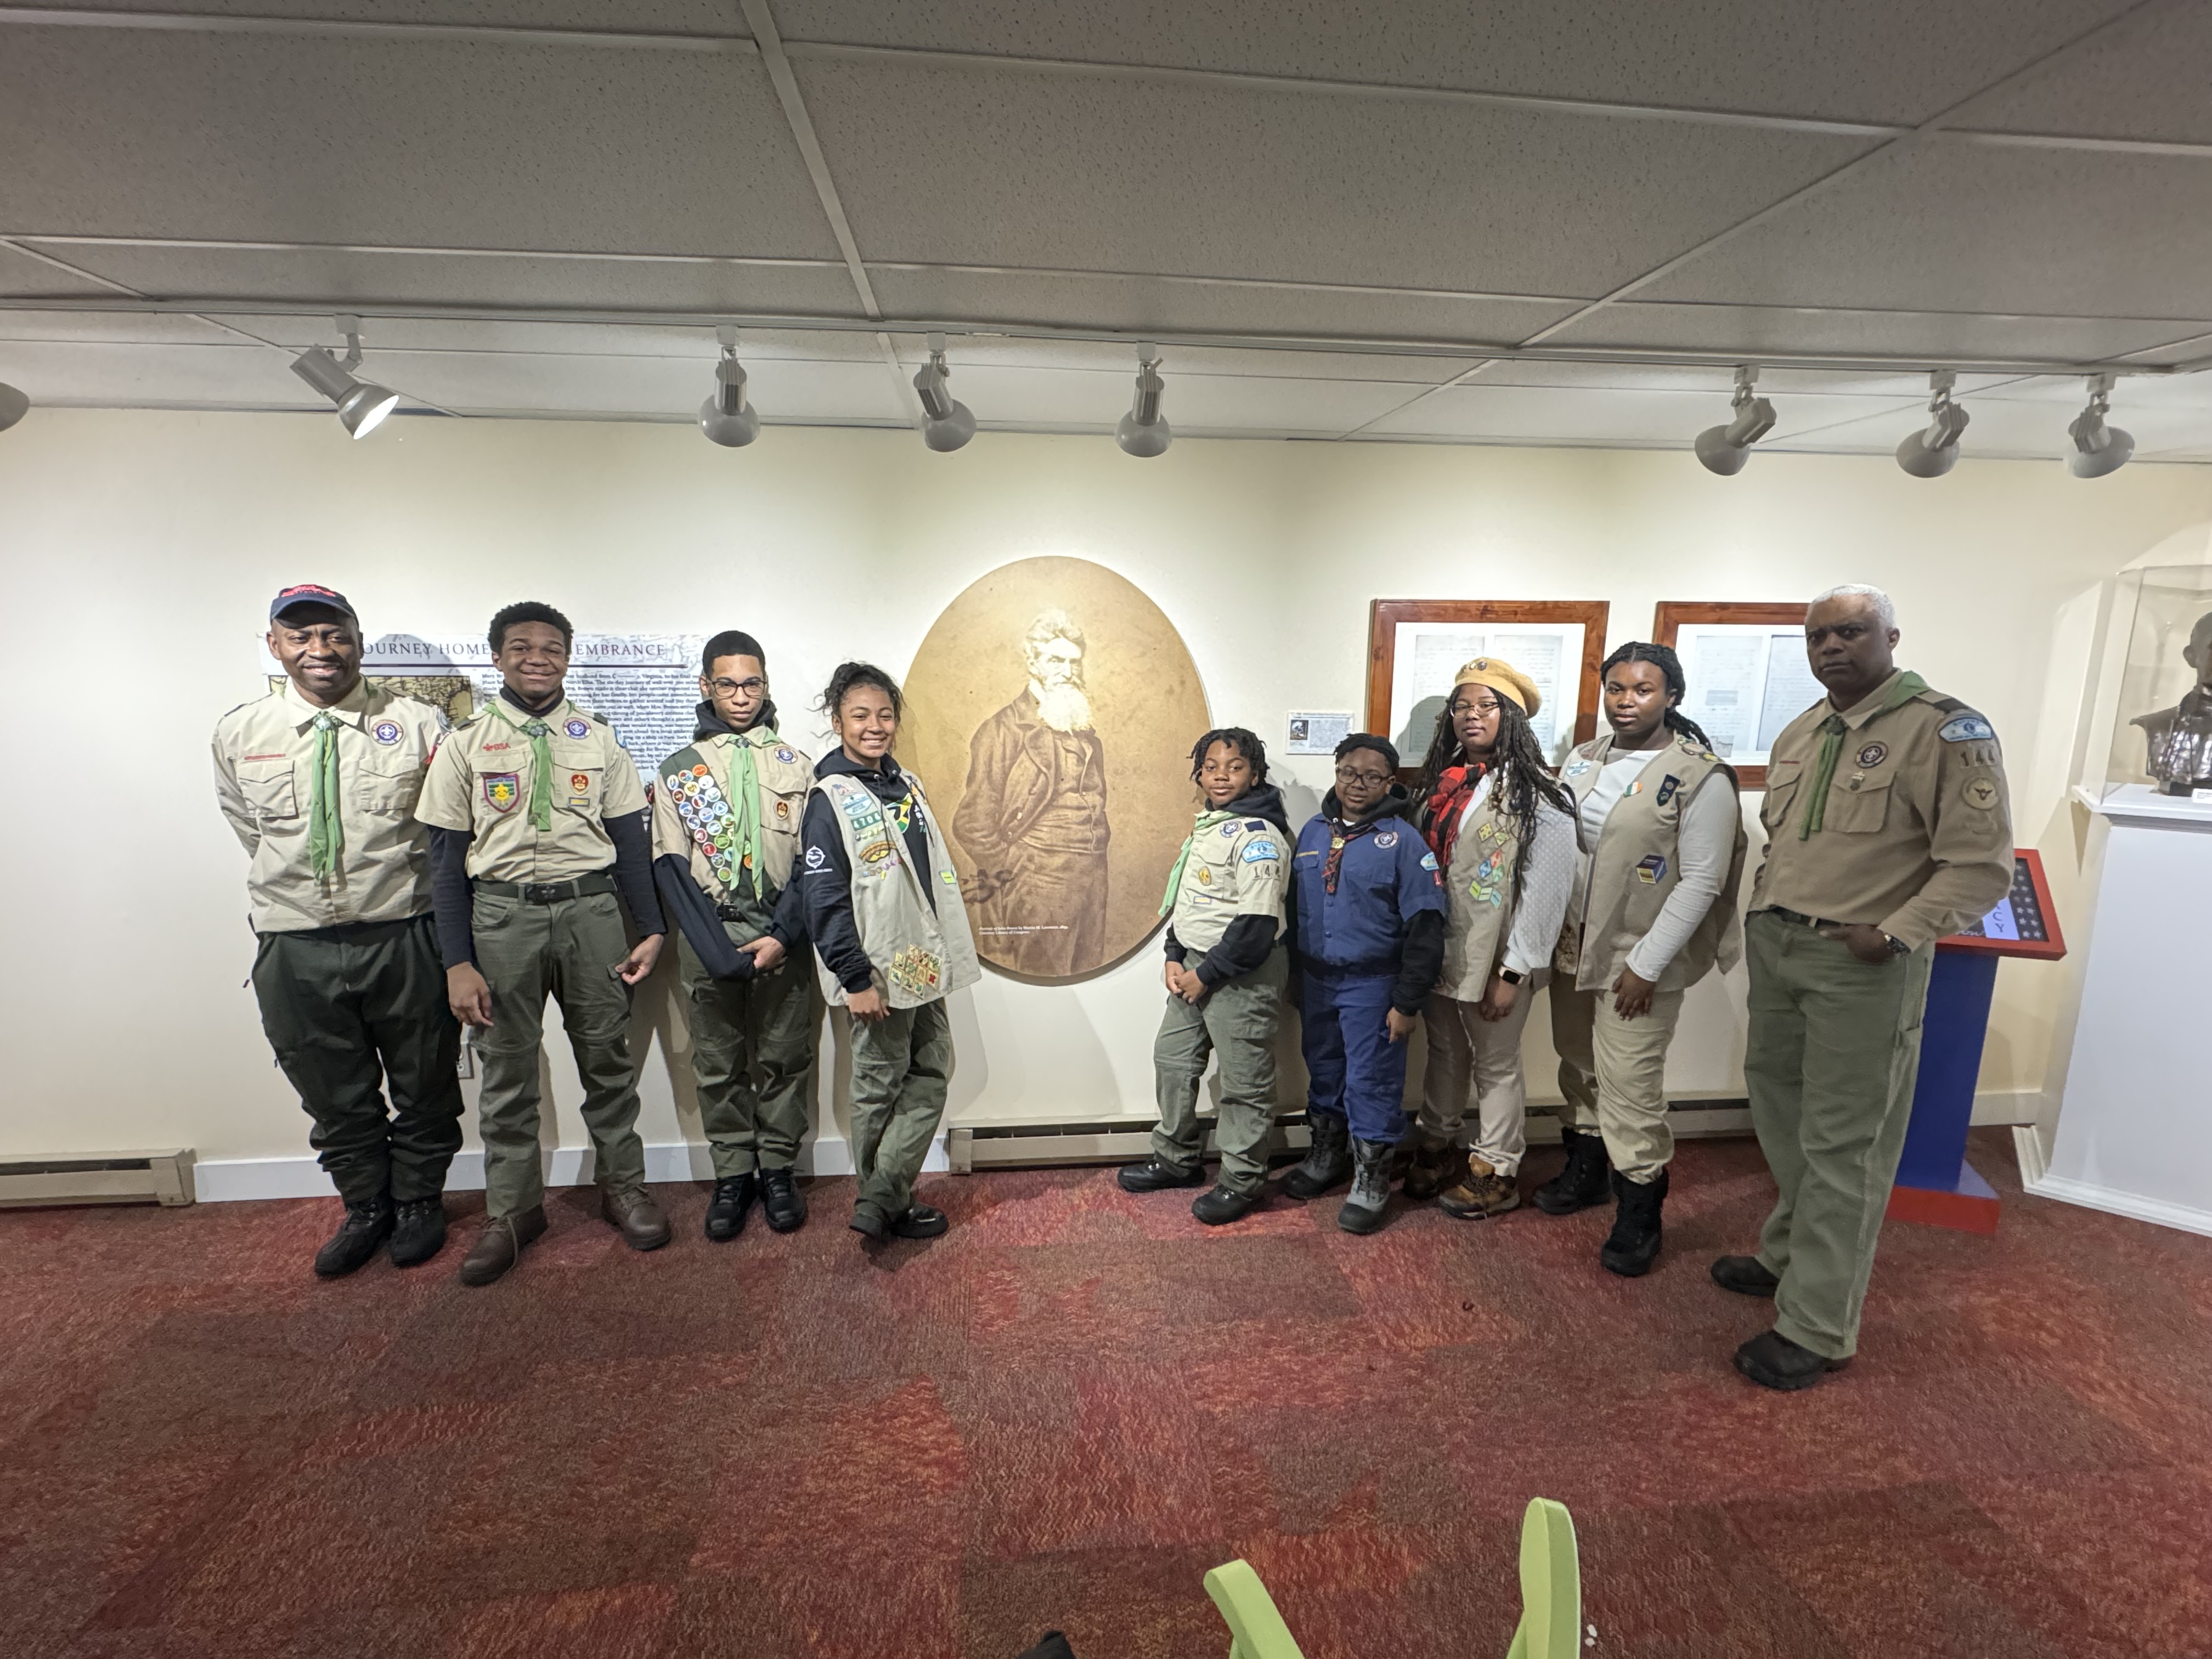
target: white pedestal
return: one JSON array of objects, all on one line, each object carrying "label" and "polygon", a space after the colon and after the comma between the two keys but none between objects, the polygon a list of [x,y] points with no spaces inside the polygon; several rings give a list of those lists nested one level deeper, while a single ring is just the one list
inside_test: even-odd
[{"label": "white pedestal", "polygon": [[2039,1194],[2212,1236],[2212,803],[2171,799],[2143,787],[2125,789],[2092,806],[2109,822],[2076,1026],[2048,1173],[2033,1188]]}]

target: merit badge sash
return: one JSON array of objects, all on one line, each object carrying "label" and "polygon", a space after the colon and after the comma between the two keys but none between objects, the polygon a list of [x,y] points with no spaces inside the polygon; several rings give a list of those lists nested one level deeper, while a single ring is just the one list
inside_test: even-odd
[{"label": "merit badge sash", "polygon": [[737,847],[738,826],[731,804],[708,767],[697,758],[696,750],[687,749],[664,763],[661,777],[685,829],[726,891],[737,892],[740,855]]}]

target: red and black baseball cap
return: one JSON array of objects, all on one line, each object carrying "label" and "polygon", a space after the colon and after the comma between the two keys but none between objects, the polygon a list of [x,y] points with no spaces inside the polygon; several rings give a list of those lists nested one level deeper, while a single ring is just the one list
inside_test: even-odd
[{"label": "red and black baseball cap", "polygon": [[327,607],[338,612],[358,625],[357,615],[345,597],[335,590],[319,584],[302,583],[289,586],[280,590],[271,603],[269,617],[272,624],[287,611],[295,605],[311,604]]}]

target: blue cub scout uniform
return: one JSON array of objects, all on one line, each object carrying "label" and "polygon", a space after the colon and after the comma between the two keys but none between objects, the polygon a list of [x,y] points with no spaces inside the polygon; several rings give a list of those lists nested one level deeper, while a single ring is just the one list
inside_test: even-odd
[{"label": "blue cub scout uniform", "polygon": [[1408,1044],[1390,1042],[1386,1024],[1410,923],[1422,911],[1444,912],[1446,905],[1434,858],[1418,830],[1401,817],[1385,817],[1345,844],[1334,893],[1327,891],[1326,867],[1334,833],[1325,814],[1307,823],[1292,861],[1297,952],[1303,972],[1301,1046],[1309,1076],[1309,1112],[1346,1118],[1352,1135],[1363,1141],[1395,1144],[1404,1134],[1403,1093]]}]

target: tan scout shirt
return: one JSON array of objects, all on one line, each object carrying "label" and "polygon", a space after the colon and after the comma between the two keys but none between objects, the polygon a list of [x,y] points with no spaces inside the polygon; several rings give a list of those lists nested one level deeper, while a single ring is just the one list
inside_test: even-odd
[{"label": "tan scout shirt", "polygon": [[543,717],[552,766],[551,828],[541,833],[532,823],[532,742],[523,728],[532,716],[501,699],[488,702],[445,738],[428,769],[416,814],[426,824],[472,833],[467,873],[472,878],[517,883],[562,882],[611,867],[616,854],[603,819],[644,812],[647,802],[635,765],[605,720],[565,699]]},{"label": "tan scout shirt", "polygon": [[[411,816],[442,728],[438,712],[422,702],[362,684],[327,712],[306,701],[289,681],[282,690],[234,708],[218,721],[212,744],[217,795],[222,811],[250,856],[248,890],[253,929],[265,934],[412,918],[431,909],[426,834]],[[312,872],[308,847],[317,738],[314,718],[325,711],[337,719],[341,848],[335,873],[326,885]]]},{"label": "tan scout shirt", "polygon": [[[722,733],[698,740],[661,763],[659,787],[653,793],[653,856],[683,856],[702,893],[717,905],[753,901],[762,913],[763,927],[775,894],[787,885],[799,851],[805,804],[814,782],[813,758],[770,730],[758,729],[743,734]],[[714,830],[730,791],[733,749],[742,742],[753,750],[762,870],[754,873],[744,892],[724,880],[717,863],[726,866],[741,887],[747,879],[732,861],[735,848],[714,848]],[[696,784],[687,798],[684,774],[703,765],[720,799],[702,804]]]},{"label": "tan scout shirt", "polygon": [[1928,944],[1986,913],[2010,890],[2014,845],[1999,744],[1987,720],[1955,699],[1929,690],[1883,712],[1895,676],[1842,715],[1845,728],[1820,830],[1800,838],[1831,704],[1820,702],[1786,726],[1772,746],[1761,817],[1770,843],[1755,884],[1751,909],[1780,907],[1832,921],[1872,925],[1911,947]]},{"label": "tan scout shirt", "polygon": [[1279,932],[1285,917],[1285,892],[1290,837],[1268,820],[1211,811],[1200,814],[1173,902],[1170,926],[1176,941],[1185,949],[1191,966],[1220,943],[1232,920],[1245,914],[1273,916]]}]

